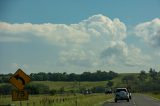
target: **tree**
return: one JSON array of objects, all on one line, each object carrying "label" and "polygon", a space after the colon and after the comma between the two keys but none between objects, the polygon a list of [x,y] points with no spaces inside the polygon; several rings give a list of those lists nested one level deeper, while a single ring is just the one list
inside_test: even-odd
[{"label": "tree", "polygon": [[110,80],[118,76],[118,74],[112,71],[109,71],[108,75],[110,78],[109,77]]},{"label": "tree", "polygon": [[92,74],[89,72],[83,72],[80,76],[80,81],[90,81],[91,77]]},{"label": "tree", "polygon": [[109,80],[107,84],[108,87],[112,87],[113,86],[113,82]]},{"label": "tree", "polygon": [[149,75],[152,81],[153,80],[155,81],[158,80],[158,72],[155,71],[155,69],[150,68]]},{"label": "tree", "polygon": [[[102,81],[111,80],[116,77],[118,76],[118,74],[112,71],[107,72],[105,71],[97,70],[97,71],[92,73],[90,72],[84,72],[81,74],[77,74],[73,73],[67,74],[66,72],[62,73],[50,73],[52,72],[47,73],[43,72],[35,73],[31,73],[30,76],[33,82],[34,81],[76,81],[74,80],[79,81]],[[8,83],[9,82],[9,78],[10,78],[12,74],[0,74],[0,83],[4,83],[4,82]]]},{"label": "tree", "polygon": [[64,91],[64,87],[61,87],[58,92],[61,94],[63,94],[65,90]]},{"label": "tree", "polygon": [[123,82],[127,84],[131,83],[131,82],[135,81],[135,77],[132,75],[127,75],[122,78],[122,82]]},{"label": "tree", "polygon": [[127,75],[123,77],[122,80],[123,83],[126,84],[126,87],[131,90],[132,90],[133,87],[135,87],[136,79],[134,75]]},{"label": "tree", "polygon": [[147,75],[145,71],[143,70],[142,70],[139,75],[138,77],[140,81],[144,82],[147,78]]},{"label": "tree", "polygon": [[68,79],[68,81],[74,81],[79,80],[79,76],[74,73],[70,73],[72,74],[69,74]]},{"label": "tree", "polygon": [[55,95],[57,92],[57,90],[53,89],[51,90],[50,91],[50,95]]}]

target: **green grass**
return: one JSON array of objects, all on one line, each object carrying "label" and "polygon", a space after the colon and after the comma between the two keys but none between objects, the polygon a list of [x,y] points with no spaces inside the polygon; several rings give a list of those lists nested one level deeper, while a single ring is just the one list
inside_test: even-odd
[{"label": "green grass", "polygon": [[[61,81],[31,81],[30,84],[43,84],[48,86],[50,90],[54,89],[58,90],[63,87],[65,91],[69,91],[75,89],[75,88],[79,88],[79,82],[75,82],[73,81],[69,82]],[[97,86],[101,86],[106,87],[107,81],[93,81],[95,82],[87,81],[83,81],[85,82],[80,82],[80,87],[83,88],[92,88]],[[124,87],[125,85],[121,83],[123,77],[127,75],[135,75],[135,76],[139,74],[136,73],[120,73],[118,77],[117,77],[112,80],[114,84],[113,87],[113,88],[116,87],[122,87],[120,86]],[[4,84],[5,83],[0,83],[0,86]]]},{"label": "green grass", "polygon": [[[98,94],[85,95],[79,94],[76,96],[69,94],[67,94],[62,95],[53,95],[55,96],[47,95],[30,95],[29,100],[27,101],[22,101],[23,106],[27,106],[28,103],[28,106],[44,106],[44,103],[46,103],[45,106],[76,106],[76,103],[79,105],[77,106],[100,106],[108,99],[112,98],[112,95]],[[51,81],[32,81],[31,84],[43,84],[49,86],[49,90],[54,89],[58,90],[63,87],[65,91],[73,90],[76,84],[77,88],[79,86],[79,82],[73,82],[55,81],[57,82]],[[101,86],[105,87],[107,82],[108,81],[101,81],[93,82],[83,81],[85,82],[80,82],[80,87],[88,88],[92,88],[97,86]],[[15,106],[19,106],[19,103],[21,102],[11,100],[11,96],[0,96],[0,105],[13,104],[15,104]],[[113,87],[120,86],[122,78],[125,76],[130,74],[131,73],[127,74],[118,74],[120,75],[112,80],[114,84]],[[63,99],[65,100],[64,103],[63,101],[62,103]],[[49,101],[52,101],[50,104]],[[77,102],[76,102],[76,98],[77,98]],[[132,72],[131,74],[133,75]],[[138,74],[133,74],[136,75]],[[0,86],[2,85],[1,83]],[[54,99],[54,104],[53,102]],[[59,101],[60,101],[62,102],[58,102]],[[123,86],[122,84],[121,86]],[[46,101],[48,102],[45,102]]]},{"label": "green grass", "polygon": [[146,93],[144,94],[148,95],[152,97],[160,100],[160,93]]},{"label": "green grass", "polygon": [[112,80],[114,83],[113,87],[124,87],[126,85],[122,84],[122,79],[124,76],[131,75],[136,76],[134,77],[138,76],[138,73],[120,73],[118,77],[117,77]]},{"label": "green grass", "polygon": [[[99,94],[95,94],[87,95],[77,94],[76,96],[74,95],[57,95],[53,96],[45,95],[35,95],[30,96],[28,101],[22,101],[22,106],[27,106],[28,103],[28,106],[45,106],[43,105],[48,106],[76,106],[76,102],[78,106],[100,106],[108,99],[112,98],[112,95]],[[13,101],[11,100],[11,96],[1,96],[0,99],[0,105],[15,104],[15,106],[19,106],[20,102],[18,101]],[[54,99],[54,103],[53,101]]]},{"label": "green grass", "polygon": [[[79,83],[79,82],[75,82],[71,81],[73,82],[58,81],[33,81],[30,83],[34,83],[32,84],[37,83],[44,84],[48,86],[49,86],[50,89],[59,89],[63,87],[66,89],[64,90],[68,90],[73,89],[74,85],[76,84],[78,87]],[[83,81],[85,82],[80,82],[80,88],[81,87],[88,88],[92,88],[96,86],[104,86],[105,88],[107,81],[97,81],[93,82],[89,81]],[[137,76],[139,74],[135,73],[120,73],[122,74],[118,74],[120,75],[112,80],[114,83],[113,87],[118,86],[123,86],[121,82],[123,77],[127,75],[133,75]]]},{"label": "green grass", "polygon": [[[30,95],[29,100],[27,101],[22,101],[22,106],[44,106],[45,103],[45,106],[76,106],[76,100],[78,105],[79,106],[99,106],[103,104],[106,100],[112,98],[112,95],[106,95],[102,93],[103,94],[97,94],[85,95],[79,94],[76,96],[75,96],[72,94],[54,95],[55,96],[47,95]],[[33,81],[29,83],[32,84],[43,84],[49,86],[49,89],[55,89],[59,90],[60,88],[64,87],[65,91],[73,90],[75,85],[78,86],[79,86],[79,82],[72,82],[56,81],[57,82],[49,81]],[[105,87],[107,81],[103,81],[91,82],[86,81],[84,82],[80,82],[80,87],[88,88],[92,88],[97,86],[101,86]],[[18,101],[12,101],[11,96],[0,96],[0,105],[15,104],[15,106],[19,106],[20,102]],[[1,82],[0,86],[3,85]],[[63,99],[65,100],[64,103],[63,101],[62,103]],[[52,102],[49,103],[49,101],[52,101]],[[43,102],[46,101],[47,99],[47,102]],[[77,97],[77,101],[76,99]],[[61,102],[59,102],[60,100]],[[53,101],[54,100],[54,103]]]},{"label": "green grass", "polygon": [[[79,85],[79,82],[76,82],[73,81],[69,82],[65,81],[67,82],[63,81],[32,81],[29,83],[34,84],[34,83],[43,84],[49,86],[50,89],[59,89],[63,87],[67,90],[73,89],[72,88],[75,86],[75,82],[76,84],[77,85]],[[87,81],[82,82],[84,81],[80,82],[80,87],[88,88],[92,88],[96,86],[104,86],[105,88],[107,81],[93,81],[95,82]],[[120,73],[118,77],[117,77],[112,80],[114,83],[113,87],[115,86],[119,86],[120,83],[121,85],[122,78],[127,75],[136,75],[136,76],[139,74],[135,73]],[[0,83],[0,86],[4,84],[6,83]]]},{"label": "green grass", "polygon": [[[73,89],[75,85],[78,86],[79,84],[79,82],[71,82],[57,81],[56,82],[50,81],[32,81],[31,84],[37,83],[35,84],[39,83],[37,84],[43,84],[49,86],[49,89],[57,89],[57,90],[63,87],[65,87],[63,88],[67,91]],[[89,88],[91,88],[97,86],[104,86],[105,87],[107,81],[103,81],[91,82],[86,81],[84,82],[80,82],[80,87]]]}]

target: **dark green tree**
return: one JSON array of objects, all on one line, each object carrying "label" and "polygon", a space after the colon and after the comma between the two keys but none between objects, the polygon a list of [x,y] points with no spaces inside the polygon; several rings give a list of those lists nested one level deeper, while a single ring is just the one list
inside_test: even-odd
[{"label": "dark green tree", "polygon": [[112,80],[111,82],[110,79],[107,83],[107,86],[111,88],[113,85],[114,84]]},{"label": "dark green tree", "polygon": [[150,75],[151,80],[156,81],[158,80],[158,72],[155,71],[155,69],[150,68],[149,73],[149,77]]},{"label": "dark green tree", "polygon": [[147,73],[143,70],[142,70],[139,75],[138,78],[139,80],[143,82],[146,81],[147,77],[148,77]]}]

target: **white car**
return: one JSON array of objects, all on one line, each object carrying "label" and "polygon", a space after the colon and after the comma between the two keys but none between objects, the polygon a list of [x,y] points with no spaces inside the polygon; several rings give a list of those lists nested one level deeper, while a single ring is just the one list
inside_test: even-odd
[{"label": "white car", "polygon": [[128,88],[117,88],[115,92],[115,102],[117,102],[119,100],[127,100],[127,102],[129,102],[131,94],[130,96],[130,94],[127,89]]}]

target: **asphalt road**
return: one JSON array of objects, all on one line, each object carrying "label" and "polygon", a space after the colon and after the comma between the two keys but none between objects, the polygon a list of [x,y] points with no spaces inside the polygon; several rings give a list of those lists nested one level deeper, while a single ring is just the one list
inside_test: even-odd
[{"label": "asphalt road", "polygon": [[148,96],[140,94],[132,94],[132,100],[131,98],[130,102],[125,101],[127,100],[122,101],[118,101],[116,104],[114,101],[114,99],[109,100],[105,102],[103,106],[160,106],[160,101]]}]

